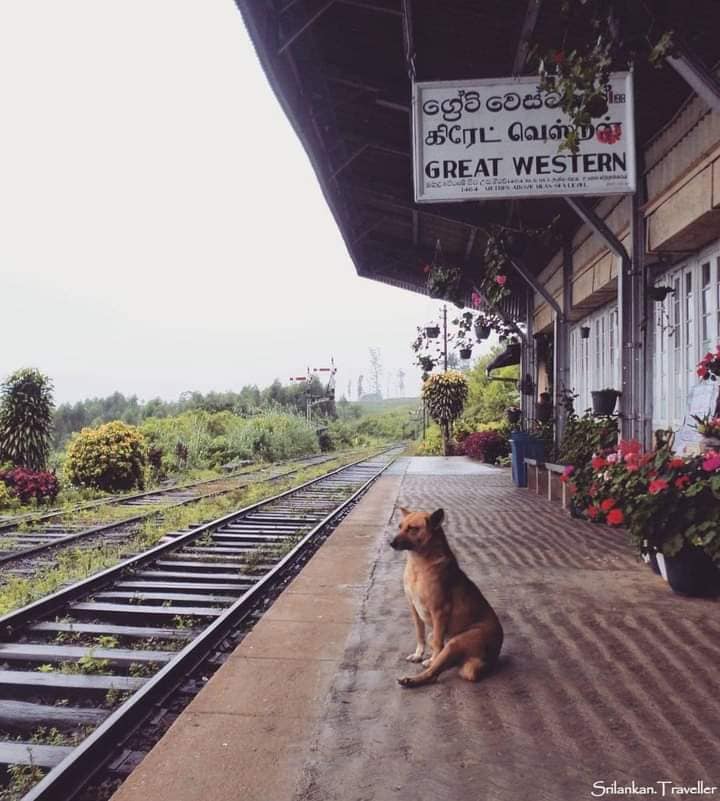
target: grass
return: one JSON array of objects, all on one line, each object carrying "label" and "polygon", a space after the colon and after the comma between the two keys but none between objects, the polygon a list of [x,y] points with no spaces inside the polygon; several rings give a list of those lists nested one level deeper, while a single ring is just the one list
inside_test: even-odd
[{"label": "grass", "polygon": [[134,554],[152,548],[167,534],[200,525],[228,514],[236,510],[295,487],[347,463],[361,459],[365,455],[355,452],[316,466],[303,469],[285,479],[270,483],[260,482],[216,498],[202,500],[189,506],[171,508],[141,524],[136,532],[123,543],[107,544],[93,548],[74,547],[57,552],[55,564],[39,571],[31,577],[9,576],[0,589],[0,615],[4,615],[57,591],[68,584],[79,581],[112,566]]}]

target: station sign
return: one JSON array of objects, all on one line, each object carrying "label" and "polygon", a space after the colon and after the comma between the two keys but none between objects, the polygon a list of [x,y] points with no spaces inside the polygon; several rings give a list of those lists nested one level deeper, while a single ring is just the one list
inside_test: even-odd
[{"label": "station sign", "polygon": [[[607,98],[607,112],[588,125],[575,127],[568,116],[561,111],[559,94],[538,91],[538,77],[431,82],[416,82],[413,87],[413,156],[415,202],[446,202],[484,199],[633,193],[636,185],[632,77],[630,73],[612,73]],[[575,131],[579,144],[577,154],[559,147],[570,131]]]}]

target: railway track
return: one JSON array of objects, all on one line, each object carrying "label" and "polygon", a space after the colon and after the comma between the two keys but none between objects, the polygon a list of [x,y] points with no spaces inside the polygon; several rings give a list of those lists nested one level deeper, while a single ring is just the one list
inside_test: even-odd
[{"label": "railway track", "polygon": [[[227,476],[91,502],[73,507],[68,510],[56,510],[43,514],[3,522],[0,526],[0,585],[4,576],[32,573],[45,561],[45,557],[59,548],[85,541],[90,547],[97,541],[110,542],[123,540],[148,518],[174,508],[242,489],[256,482],[280,480],[308,467],[321,464],[336,457],[321,455]],[[107,519],[109,506],[113,509],[112,520]]]},{"label": "railway track", "polygon": [[0,619],[0,766],[5,766],[10,784],[0,797],[37,801],[67,801],[111,758],[157,702],[172,692],[278,583],[319,536],[392,462],[402,449],[394,448],[331,472],[295,488],[198,527],[148,551]]}]

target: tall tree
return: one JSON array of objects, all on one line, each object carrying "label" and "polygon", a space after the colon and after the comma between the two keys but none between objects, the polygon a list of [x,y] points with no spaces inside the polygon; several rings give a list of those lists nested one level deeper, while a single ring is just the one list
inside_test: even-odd
[{"label": "tall tree", "polygon": [[369,348],[371,381],[372,390],[378,397],[382,398],[381,383],[383,371],[381,357],[381,353],[379,348]]},{"label": "tall tree", "polygon": [[41,470],[45,468],[49,451],[54,409],[52,383],[48,376],[33,368],[23,368],[12,374],[0,387],[0,462],[5,461],[34,470]]}]

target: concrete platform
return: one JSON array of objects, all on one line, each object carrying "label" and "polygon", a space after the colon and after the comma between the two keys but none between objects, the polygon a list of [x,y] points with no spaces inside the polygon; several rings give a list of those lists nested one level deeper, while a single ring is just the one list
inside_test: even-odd
[{"label": "concrete platform", "polygon": [[[411,801],[580,801],[603,795],[595,783],[652,786],[662,798],[662,781],[720,786],[720,698],[717,666],[720,655],[720,618],[716,601],[681,599],[633,557],[622,532],[569,519],[557,506],[511,485],[508,472],[463,460],[423,458],[402,460],[372,488],[117,793],[114,801]],[[450,670],[434,685],[413,690],[400,689],[395,678],[418,669],[403,659],[414,647],[412,628],[401,585],[404,557],[386,546],[394,509],[399,504],[413,508],[446,510],[446,531],[464,568],[474,578],[500,615],[507,636],[499,670],[479,684],[468,684]],[[696,798],[698,793],[672,793],[666,784],[666,798]],[[720,798],[720,789],[704,797]]]}]

